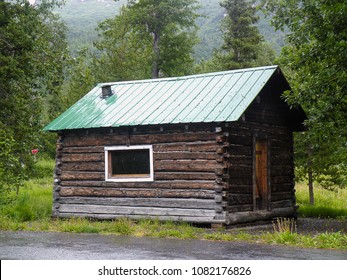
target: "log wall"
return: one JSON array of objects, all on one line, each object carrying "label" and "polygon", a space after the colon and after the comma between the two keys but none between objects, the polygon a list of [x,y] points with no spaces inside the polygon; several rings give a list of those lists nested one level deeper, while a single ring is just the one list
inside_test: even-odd
[{"label": "log wall", "polygon": [[[283,110],[288,110],[281,101],[279,95],[266,95],[265,92],[270,89],[266,88],[252,103],[239,121],[228,124],[224,129],[228,136],[229,145],[228,150],[229,161],[228,180],[229,190],[227,198],[227,209],[230,223],[236,223],[252,221],[259,219],[272,218],[277,215],[276,213],[287,216],[296,216],[294,181],[293,146],[292,133]],[[254,149],[254,145],[256,137],[268,140],[268,160],[270,195],[271,199],[269,211],[254,211],[255,207],[253,198],[254,188]],[[242,212],[240,215],[234,212]]]},{"label": "log wall", "polygon": [[[223,208],[222,197],[225,187],[218,178],[222,177],[225,161],[220,161],[217,152],[222,145],[215,127],[211,126],[196,127],[192,130],[186,126],[176,127],[150,127],[130,129],[119,129],[80,131],[65,132],[61,134],[57,144],[57,153],[55,174],[53,216],[60,217],[67,217],[74,216],[111,219],[123,216],[134,218],[154,217],[164,220],[178,220],[203,223],[224,222],[225,212]],[[132,182],[126,183],[105,181],[104,146],[133,145],[143,145],[148,144],[153,145],[154,177],[154,182]]]}]

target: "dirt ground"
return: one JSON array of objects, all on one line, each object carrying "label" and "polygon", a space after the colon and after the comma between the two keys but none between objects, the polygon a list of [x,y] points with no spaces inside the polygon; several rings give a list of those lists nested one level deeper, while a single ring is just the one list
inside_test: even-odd
[{"label": "dirt ground", "polygon": [[[322,233],[326,233],[339,232],[347,234],[347,220],[326,219],[312,218],[299,218],[295,221],[296,231],[297,233],[306,234],[310,234],[314,235]],[[249,225],[243,225],[230,227],[229,230],[234,231],[232,230],[238,231],[240,230],[245,231],[251,234],[257,234],[265,232],[273,232],[274,230],[273,222],[270,221]]]}]

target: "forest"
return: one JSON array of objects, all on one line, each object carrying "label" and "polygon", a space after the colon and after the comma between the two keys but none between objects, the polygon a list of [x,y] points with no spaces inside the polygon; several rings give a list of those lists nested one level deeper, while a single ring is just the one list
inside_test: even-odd
[{"label": "forest", "polygon": [[292,106],[302,105],[308,117],[306,123],[307,131],[295,135],[295,148],[296,180],[308,182],[310,192],[310,203],[314,203],[313,188],[316,184],[332,191],[347,187],[347,96],[346,92],[347,38],[347,3],[343,0],[295,0],[291,1],[273,0],[175,0],[118,0],[69,0],[65,2],[58,0],[29,1],[25,0],[0,0],[0,205],[8,203],[10,193],[19,191],[24,181],[33,176],[38,155],[54,159],[56,135],[43,133],[43,127],[74,103],[100,82],[131,80],[176,76],[278,64],[286,75],[292,89],[282,97]]}]

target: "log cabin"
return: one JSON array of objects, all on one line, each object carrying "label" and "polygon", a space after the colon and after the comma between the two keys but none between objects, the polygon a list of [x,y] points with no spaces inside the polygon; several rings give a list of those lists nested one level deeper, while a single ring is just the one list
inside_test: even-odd
[{"label": "log cabin", "polygon": [[75,104],[45,127],[46,131],[56,132],[58,136],[56,148],[56,164],[54,174],[53,208],[52,217],[84,217],[100,219],[116,219],[122,217],[133,219],[153,218],[161,220],[183,221],[215,225],[229,225],[252,222],[280,217],[296,217],[293,153],[293,132],[304,130],[305,114],[301,107],[290,107],[282,97],[282,93],[291,89],[278,66],[261,67],[181,77],[131,81],[99,84]]}]

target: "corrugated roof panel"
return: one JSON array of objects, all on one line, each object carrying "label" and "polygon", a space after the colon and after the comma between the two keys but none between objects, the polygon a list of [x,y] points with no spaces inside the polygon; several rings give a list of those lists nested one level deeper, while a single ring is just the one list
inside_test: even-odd
[{"label": "corrugated roof panel", "polygon": [[139,122],[143,120],[149,111],[154,105],[154,101],[155,101],[157,96],[163,91],[165,87],[169,82],[168,81],[164,81],[160,83],[153,84],[153,87],[146,95],[139,91],[138,93],[141,97],[140,96],[139,100],[140,101],[135,104],[128,110],[126,112],[123,116],[118,119],[115,119],[114,125],[120,126],[124,124],[129,125],[134,124],[132,123],[137,124],[136,120],[140,121]]},{"label": "corrugated roof panel", "polygon": [[207,88],[209,87],[211,83],[215,78],[215,76],[207,76],[206,78],[205,76],[203,82],[198,85],[194,90],[192,93],[187,95],[184,104],[181,105],[181,110],[179,114],[174,117],[173,122],[175,123],[179,123],[187,120],[186,118],[188,114],[192,112],[194,108],[198,105],[205,96],[204,92],[208,92]]},{"label": "corrugated roof panel", "polygon": [[200,86],[204,87],[203,86],[207,81],[205,77],[198,77],[194,79],[192,79],[192,81],[187,88],[183,91],[181,95],[173,101],[170,105],[170,110],[168,110],[163,114],[161,115],[162,119],[161,118],[160,123],[176,123],[179,121],[174,121],[175,118],[180,115],[189,102],[201,92],[201,90]]},{"label": "corrugated roof panel", "polygon": [[173,94],[168,97],[164,102],[162,108],[153,112],[153,115],[151,115],[151,122],[147,122],[150,120],[148,120],[144,123],[148,124],[158,124],[163,123],[162,121],[169,111],[173,109],[173,104],[176,104],[175,101],[182,98],[187,89],[191,84],[194,80],[195,79],[180,79],[184,82],[183,83],[177,90],[173,92]]},{"label": "corrugated roof panel", "polygon": [[204,104],[200,104],[201,106],[199,111],[193,119],[192,122],[196,122],[198,120],[205,122],[205,120],[206,116],[210,115],[214,116],[215,115],[213,111],[213,110],[220,101],[223,96],[224,96],[225,92],[225,87],[227,87],[229,81],[232,80],[233,75],[222,75],[221,79],[219,81],[210,93],[205,100]]},{"label": "corrugated roof panel", "polygon": [[195,98],[196,102],[194,102],[195,104],[191,111],[187,112],[183,112],[182,119],[181,117],[180,122],[183,122],[188,123],[193,122],[193,121],[199,113],[201,113],[214,95],[214,90],[217,86],[220,81],[223,77],[223,76],[224,75],[221,74],[217,75],[211,76],[212,79],[208,85],[204,88],[203,92],[199,93],[201,94]]},{"label": "corrugated roof panel", "polygon": [[153,105],[154,105],[147,113],[143,118],[143,119],[140,124],[145,125],[149,124],[153,124],[155,123],[155,119],[163,112],[164,112],[167,107],[171,105],[171,100],[173,100],[175,96],[175,93],[181,89],[182,86],[183,88],[187,80],[178,80],[174,82],[170,82],[167,87],[162,93],[158,94],[157,98]]},{"label": "corrugated roof panel", "polygon": [[[124,126],[175,123],[208,122],[236,121],[259,93],[276,70],[278,66],[270,66],[247,69],[172,78],[100,84],[56,119],[46,126],[44,130],[57,131],[55,130]],[[106,98],[101,98],[101,90],[103,85],[110,85],[114,94]]]},{"label": "corrugated roof panel", "polygon": [[[213,116],[209,115],[205,118],[205,122],[218,121],[222,120],[221,115],[226,105],[230,112],[237,111],[237,106],[238,102],[237,99],[243,99],[248,94],[250,85],[258,78],[258,74],[253,71],[245,71],[244,73],[240,73],[241,75],[236,82],[232,83],[234,86],[230,88],[227,94],[223,97],[222,97],[217,105],[213,110]],[[243,111],[238,115],[236,113],[235,117],[239,118]]]}]

